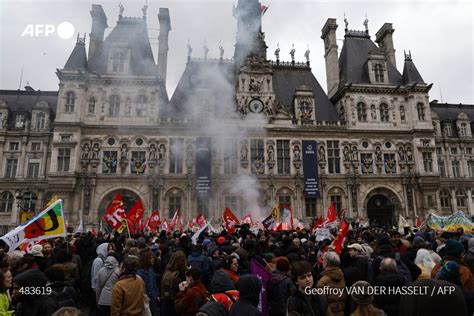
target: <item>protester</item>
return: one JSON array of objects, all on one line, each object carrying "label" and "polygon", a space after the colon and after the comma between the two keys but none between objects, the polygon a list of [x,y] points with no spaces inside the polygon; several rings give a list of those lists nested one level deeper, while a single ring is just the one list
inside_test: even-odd
[{"label": "protester", "polygon": [[63,307],[77,307],[77,294],[73,287],[69,286],[65,283],[66,269],[63,264],[55,264],[50,267],[46,269],[45,274],[49,282],[45,285],[52,290],[50,295],[54,300],[56,309],[59,309]]},{"label": "protester", "polygon": [[225,257],[222,264],[222,270],[227,273],[234,284],[235,285],[237,284],[239,279],[239,275],[237,273],[239,266],[239,260],[238,255],[234,254]]},{"label": "protester", "polygon": [[239,278],[237,287],[239,291],[240,295],[240,300],[233,304],[230,310],[230,316],[238,316],[242,315],[251,316],[260,316],[261,312],[257,308],[260,298],[260,293],[262,286],[262,282],[258,277],[254,275],[246,274]]},{"label": "protester", "polygon": [[207,290],[201,281],[201,272],[199,268],[192,267],[191,269],[187,270],[185,274],[187,280],[180,283],[179,288],[180,292],[176,296],[175,300],[176,308],[177,315],[184,316],[194,316],[199,310],[199,308],[207,302]]},{"label": "protester", "polygon": [[155,272],[153,268],[154,262],[154,258],[149,247],[145,246],[144,248],[140,249],[139,264],[137,274],[144,280],[145,286],[145,291],[149,299],[149,304],[152,315],[156,315],[158,311],[158,302],[159,292]]},{"label": "protester", "polygon": [[161,308],[160,313],[171,316],[176,315],[174,301],[179,290],[179,284],[185,280],[185,274],[188,265],[185,253],[181,251],[177,251],[172,255],[164,273],[161,283],[161,289],[160,293],[161,297]]},{"label": "protester", "polygon": [[285,257],[278,257],[275,261],[275,266],[276,270],[272,274],[267,286],[267,292],[266,290],[269,306],[269,314],[277,316],[285,316],[287,309],[287,302],[289,297],[296,289],[291,279],[290,272],[290,264],[289,260]]},{"label": "protester", "polygon": [[[345,286],[344,276],[342,270],[339,268],[340,264],[340,259],[336,252],[328,252],[324,255],[323,264],[323,270],[321,279],[318,282],[316,288],[326,288],[326,287],[339,289],[344,290]],[[344,316],[347,292],[346,294],[343,290],[342,295],[336,294],[331,294],[327,296],[328,306],[333,316]]]},{"label": "protester", "polygon": [[119,264],[117,260],[114,256],[108,256],[105,261],[104,266],[100,269],[97,282],[96,291],[98,306],[100,315],[108,316],[111,312],[112,291],[115,284],[118,281],[120,274]]},{"label": "protester", "polygon": [[15,314],[13,309],[10,295],[9,290],[12,286],[12,276],[11,272],[8,267],[1,267],[0,270],[0,315],[5,316],[9,316]]},{"label": "protester", "polygon": [[379,295],[375,296],[374,305],[382,309],[386,312],[388,316],[399,316],[399,307],[401,288],[409,283],[399,272],[397,268],[397,263],[395,259],[386,257],[388,258],[383,258],[380,264],[380,273],[377,277],[374,282],[374,286],[387,289],[389,288],[393,289],[391,293],[387,293],[383,295]]},{"label": "protester", "polygon": [[372,303],[374,299],[374,295],[370,294],[369,290],[370,284],[365,281],[358,281],[353,285],[354,289],[362,289],[359,291],[355,291],[351,296],[352,305],[352,309],[351,316],[383,316],[388,315],[384,311],[375,307]]}]

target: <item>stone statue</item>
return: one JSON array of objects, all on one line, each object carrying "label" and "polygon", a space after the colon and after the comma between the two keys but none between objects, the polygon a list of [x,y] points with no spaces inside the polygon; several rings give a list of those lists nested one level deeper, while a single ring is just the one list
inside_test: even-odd
[{"label": "stone statue", "polygon": [[188,41],[187,47],[188,53],[188,58],[190,58],[192,53],[192,47],[189,41],[189,38]]},{"label": "stone statue", "polygon": [[254,78],[250,78],[249,89],[250,91],[259,93],[261,88],[262,82],[263,81],[258,81],[258,80]]},{"label": "stone statue", "polygon": [[119,16],[122,16],[124,11],[124,7],[122,3],[120,3],[119,6]]},{"label": "stone statue", "polygon": [[159,145],[158,154],[158,159],[160,160],[164,160],[165,158],[166,152],[166,148],[165,144],[161,144]]},{"label": "stone statue", "polygon": [[365,27],[366,32],[368,33],[369,29],[368,31],[368,25],[369,19],[368,21],[367,15],[366,17],[363,24]]},{"label": "stone statue", "polygon": [[128,148],[127,144],[122,144],[121,148],[121,152],[120,157],[122,160],[127,160]]},{"label": "stone statue", "polygon": [[307,63],[309,63],[310,59],[310,52],[309,47],[305,52],[304,56],[306,59]]},{"label": "stone statue", "polygon": [[348,24],[349,24],[347,19],[344,12],[344,19],[345,27],[346,31],[348,28]]},{"label": "stone statue", "polygon": [[403,147],[399,147],[398,153],[399,157],[400,162],[401,161],[404,161],[405,159]]},{"label": "stone statue", "polygon": [[156,158],[156,146],[155,144],[151,144],[149,150],[149,160],[155,160]]},{"label": "stone statue", "polygon": [[274,54],[275,56],[277,61],[279,61],[279,56],[280,52],[279,43],[277,45],[277,49],[276,49]]},{"label": "stone statue", "polygon": [[292,61],[293,63],[295,60],[295,52],[294,43],[292,47],[292,48],[289,54],[290,54]]},{"label": "stone statue", "polygon": [[209,49],[205,41],[203,48],[204,52],[204,59],[207,59],[209,51]]},{"label": "stone statue", "polygon": [[99,152],[100,150],[99,145],[98,143],[94,143],[92,150],[92,157],[90,158],[95,159],[99,159]]},{"label": "stone statue", "polygon": [[192,145],[188,145],[186,149],[186,160],[188,161],[192,161],[193,159],[193,149]]},{"label": "stone statue", "polygon": [[375,151],[376,161],[379,162],[383,161],[382,152],[380,147],[378,146],[377,146]]},{"label": "stone statue", "polygon": [[319,160],[320,161],[326,161],[326,157],[325,148],[324,146],[319,146],[318,152]]},{"label": "stone statue", "polygon": [[377,118],[377,117],[375,105],[371,105],[371,118],[374,122]]},{"label": "stone statue", "polygon": [[89,143],[85,143],[83,146],[82,151],[82,159],[89,159],[90,151],[90,147]]},{"label": "stone statue", "polygon": [[352,161],[357,161],[358,159],[358,151],[356,146],[353,146],[352,149]]},{"label": "stone statue", "polygon": [[273,145],[269,145],[267,152],[268,154],[268,161],[271,162],[275,161],[274,149]]},{"label": "stone statue", "polygon": [[293,150],[294,158],[295,161],[300,161],[301,159],[301,154],[300,149],[298,145],[296,145]]},{"label": "stone statue", "polygon": [[224,49],[222,45],[220,43],[219,47],[220,55],[221,60],[222,59],[224,54]]},{"label": "stone statue", "polygon": [[144,19],[146,16],[147,8],[148,8],[146,4],[145,7],[144,5],[142,9],[143,15]]},{"label": "stone statue", "polygon": [[241,155],[240,159],[241,161],[245,161],[248,160],[248,150],[247,145],[243,144],[241,147]]},{"label": "stone statue", "polygon": [[411,161],[413,160],[412,151],[411,147],[407,147],[406,157],[407,161]]},{"label": "stone statue", "polygon": [[343,154],[344,158],[343,158],[345,162],[349,162],[351,160],[350,157],[350,151],[348,146],[345,146],[343,150]]}]

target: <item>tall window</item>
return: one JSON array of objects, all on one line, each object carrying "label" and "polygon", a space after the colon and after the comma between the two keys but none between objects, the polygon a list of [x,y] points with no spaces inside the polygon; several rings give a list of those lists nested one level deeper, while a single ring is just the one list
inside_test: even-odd
[{"label": "tall window", "polygon": [[197,209],[198,213],[203,213],[204,217],[208,217],[209,211],[209,199],[206,195],[205,197],[198,197],[197,200]]},{"label": "tall window", "polygon": [[12,151],[18,151],[19,149],[19,142],[10,142],[9,146],[9,150]]},{"label": "tall window", "polygon": [[380,113],[381,121],[384,122],[389,122],[390,118],[389,112],[388,105],[384,103],[380,104]]},{"label": "tall window", "polygon": [[69,171],[71,149],[67,148],[59,148],[58,150],[57,163],[57,171],[61,172],[65,172]]},{"label": "tall window", "polygon": [[467,125],[466,123],[462,123],[461,122],[460,127],[459,133],[461,137],[463,137],[467,136]]},{"label": "tall window", "polygon": [[34,151],[39,151],[41,148],[41,143],[39,142],[32,142],[31,146],[31,150]]},{"label": "tall window", "polygon": [[14,198],[12,193],[8,191],[4,191],[1,195],[0,212],[11,212],[12,210],[13,205],[14,201]]},{"label": "tall window", "polygon": [[357,105],[357,113],[358,121],[363,122],[367,122],[367,107],[365,103],[361,102],[360,101]]},{"label": "tall window", "polygon": [[136,110],[137,116],[145,116],[147,113],[147,97],[144,95],[140,95],[138,98],[136,106]]},{"label": "tall window", "polygon": [[40,163],[38,162],[29,162],[28,164],[27,177],[30,178],[38,178],[39,176],[39,171]]},{"label": "tall window", "polygon": [[387,154],[384,154],[384,158],[385,172],[387,174],[395,174],[396,172],[396,161],[395,154],[391,153]]},{"label": "tall window", "polygon": [[117,117],[119,115],[120,111],[120,97],[117,95],[113,95],[110,97],[109,112],[109,116]]},{"label": "tall window", "polygon": [[233,174],[237,173],[238,163],[238,157],[237,150],[238,152],[237,141],[236,139],[230,139],[225,142],[224,153],[224,173],[227,174]]},{"label": "tall window", "polygon": [[16,176],[17,171],[18,159],[7,159],[7,161],[5,173],[5,178],[15,178]]},{"label": "tall window", "polygon": [[179,174],[182,173],[183,161],[183,144],[184,140],[182,139],[170,139],[170,152],[169,157],[170,161],[169,168],[169,173]]},{"label": "tall window", "polygon": [[438,165],[441,176],[441,177],[445,177],[447,176],[446,174],[446,170],[444,161],[440,160],[438,160]]},{"label": "tall window", "polygon": [[334,203],[334,206],[337,213],[339,213],[341,211],[342,207],[342,199],[341,195],[331,195],[330,197],[330,201]]},{"label": "tall window", "polygon": [[465,207],[466,205],[466,195],[464,191],[465,190],[458,189],[456,192],[456,197],[457,207]]},{"label": "tall window", "polygon": [[125,66],[126,56],[125,52],[121,51],[117,51],[119,52],[114,52],[112,56],[112,71],[115,72],[124,72]]},{"label": "tall window", "polygon": [[35,127],[37,129],[44,129],[45,127],[45,119],[46,117],[44,112],[40,112],[36,114],[36,118]]},{"label": "tall window", "polygon": [[250,143],[251,145],[251,165],[252,173],[256,174],[260,174],[264,173],[264,141],[261,139],[251,139]]},{"label": "tall window", "polygon": [[278,199],[279,205],[280,219],[283,214],[284,216],[284,210],[286,209],[290,210],[291,208],[291,196],[287,195],[280,195]]},{"label": "tall window", "polygon": [[170,196],[169,199],[169,212],[171,218],[176,211],[176,210],[181,209],[181,196]]},{"label": "tall window", "polygon": [[75,93],[71,91],[66,93],[66,99],[65,108],[65,112],[70,113],[74,112],[75,97]]},{"label": "tall window", "polygon": [[116,173],[117,167],[117,151],[105,151],[103,152],[102,165],[102,173],[111,174],[112,174]]},{"label": "tall window", "polygon": [[405,122],[406,120],[406,116],[405,107],[402,105],[400,105],[400,116],[401,122]]},{"label": "tall window", "polygon": [[418,120],[423,121],[425,120],[425,109],[423,103],[418,103],[417,106]]},{"label": "tall window", "polygon": [[472,178],[474,178],[474,160],[473,162],[472,160],[468,162],[469,176]]},{"label": "tall window", "polygon": [[234,212],[237,212],[237,198],[234,196],[225,196],[225,208],[228,208]]},{"label": "tall window", "polygon": [[429,152],[425,152],[421,155],[423,156],[423,161],[424,171],[427,172],[432,172],[433,170],[432,155],[433,154]]},{"label": "tall window", "polygon": [[375,64],[374,67],[375,81],[378,82],[384,82],[384,75],[383,66],[380,64]]},{"label": "tall window", "polygon": [[461,176],[460,171],[460,162],[458,161],[452,161],[452,165],[453,177],[458,178]]},{"label": "tall window", "polygon": [[441,207],[444,208],[449,208],[451,203],[450,202],[450,195],[448,191],[446,190],[441,190],[440,193],[440,199]]},{"label": "tall window", "polygon": [[444,135],[449,137],[453,136],[452,130],[452,126],[451,122],[445,122],[444,125]]},{"label": "tall window", "polygon": [[15,128],[22,128],[24,127],[25,119],[25,114],[16,114],[15,117]]},{"label": "tall window", "polygon": [[316,208],[317,203],[317,199],[315,198],[307,198],[306,196],[305,201],[305,213],[306,217],[314,217],[316,216],[317,206]]},{"label": "tall window", "polygon": [[339,141],[327,141],[328,166],[328,172],[331,174],[339,174],[340,172],[340,154]]},{"label": "tall window", "polygon": [[277,156],[278,174],[282,175],[286,175],[290,174],[290,144],[289,140],[277,140]]},{"label": "tall window", "polygon": [[88,114],[90,115],[94,115],[95,113],[95,107],[96,101],[94,97],[90,97],[88,103]]}]

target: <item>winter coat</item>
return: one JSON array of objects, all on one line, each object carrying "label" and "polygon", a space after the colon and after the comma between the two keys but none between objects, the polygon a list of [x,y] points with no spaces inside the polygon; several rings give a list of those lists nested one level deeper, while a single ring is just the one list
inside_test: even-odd
[{"label": "winter coat", "polygon": [[454,286],[452,283],[442,280],[430,279],[423,279],[410,283],[411,286],[422,288],[427,286],[426,295],[402,295],[400,299],[400,315],[407,316],[421,316],[444,315],[457,315],[462,316],[468,314],[463,292],[458,286],[455,286],[455,291],[450,294],[445,290]]},{"label": "winter coat", "polygon": [[226,308],[223,303],[213,301],[209,301],[209,302],[205,304],[201,307],[196,315],[197,316],[228,316],[229,314],[228,310]]},{"label": "winter coat", "polygon": [[120,273],[120,269],[118,267],[118,262],[114,256],[108,256],[105,262],[105,265],[99,272],[96,291],[96,297],[98,305],[109,306],[111,305],[112,295],[112,290],[114,285],[117,281],[119,277]]},{"label": "winter coat", "polygon": [[350,259],[350,265],[355,268],[360,272],[360,276],[363,280],[367,280],[368,276],[368,261],[369,261],[367,257],[363,255],[358,255],[355,257]]},{"label": "winter coat", "polygon": [[469,251],[467,251],[463,258],[463,262],[468,266],[472,274],[473,272],[474,274],[474,250],[472,253],[470,248]]},{"label": "winter coat", "polygon": [[230,316],[238,316],[242,315],[249,316],[261,316],[261,314],[257,307],[259,303],[260,294],[262,287],[262,282],[256,275],[247,274],[242,276],[239,280],[238,284],[238,288],[240,293],[240,301],[233,304],[230,310]]},{"label": "winter coat", "polygon": [[92,264],[91,273],[91,286],[93,290],[95,290],[97,286],[97,280],[100,269],[104,266],[107,255],[108,243],[103,243],[96,247],[97,258],[95,258]]},{"label": "winter coat", "polygon": [[325,316],[328,310],[327,306],[327,302],[324,296],[314,295],[307,295],[299,290],[298,290],[292,295],[291,295],[288,301],[288,316]]},{"label": "winter coat", "polygon": [[459,272],[460,276],[461,284],[464,289],[467,289],[474,290],[474,279],[470,269],[469,268],[463,261],[457,258],[449,256],[444,256],[442,262],[435,265],[432,270],[431,272],[431,276],[433,279],[436,278],[436,273],[440,270],[441,266],[444,262],[450,261],[454,261],[458,263],[459,265]]},{"label": "winter coat", "polygon": [[269,308],[269,314],[273,316],[285,316],[286,314],[288,297],[296,291],[296,288],[289,275],[278,271],[272,273],[269,281],[268,281],[266,290]]},{"label": "winter coat", "polygon": [[9,294],[8,291],[5,291],[0,293],[0,315],[5,316],[9,316],[13,315],[14,311],[10,308],[11,306],[11,299]]},{"label": "winter coat", "polygon": [[[401,295],[399,294],[391,293],[387,293],[383,295],[374,295],[374,305],[379,308],[384,310],[388,316],[399,316],[400,301]],[[382,288],[400,288],[408,284],[407,280],[400,274],[397,273],[381,272],[377,277],[374,282],[374,286],[378,286]]]},{"label": "winter coat", "polygon": [[223,268],[222,267],[222,271],[224,271],[230,278],[235,285],[238,283],[239,279],[239,275],[235,272],[234,271]]},{"label": "winter coat", "polygon": [[[15,309],[15,316],[48,316],[55,312],[56,308],[56,305],[52,297],[45,295],[33,295],[22,295],[18,298],[18,302]],[[46,275],[38,270],[28,270],[19,274],[13,278],[13,283],[15,283],[21,287],[45,287],[47,283]]]},{"label": "winter coat", "polygon": [[200,269],[200,270],[202,274],[202,280],[205,285],[208,285],[210,281],[212,275],[211,274],[211,263],[210,258],[206,256],[202,253],[198,251],[193,251],[188,257],[188,263],[193,267]]},{"label": "winter coat", "polygon": [[[64,282],[62,282],[56,281],[58,282],[49,283],[45,286],[51,288],[52,292],[54,292],[58,294],[62,292],[66,292],[69,298],[73,300],[75,305],[74,307],[78,307],[78,297],[77,293],[73,287],[68,285]],[[54,293],[50,294],[50,295],[56,303],[58,303],[55,298]]]},{"label": "winter coat", "polygon": [[[345,283],[343,273],[341,269],[337,267],[327,267],[322,274],[322,278],[318,282],[316,288],[323,288],[327,285],[331,288],[345,289]],[[344,316],[345,305],[347,297],[347,294],[344,290],[342,296],[336,295],[328,295],[327,298],[328,306],[334,316]]]},{"label": "winter coat", "polygon": [[176,295],[175,302],[175,307],[177,315],[188,316],[194,316],[199,310],[201,306],[207,302],[207,290],[201,282],[195,282],[185,291],[181,291]]},{"label": "winter coat", "polygon": [[146,269],[148,270],[140,269],[136,272],[144,281],[145,287],[145,291],[149,299],[150,311],[151,309],[151,311],[153,315],[156,311],[158,307],[158,298],[159,294],[158,287],[155,274],[153,268]]},{"label": "winter coat", "polygon": [[112,293],[111,316],[117,316],[121,315],[126,316],[140,316],[144,309],[144,302],[145,288],[143,280],[135,275],[131,274],[121,276],[115,284],[113,288]]}]

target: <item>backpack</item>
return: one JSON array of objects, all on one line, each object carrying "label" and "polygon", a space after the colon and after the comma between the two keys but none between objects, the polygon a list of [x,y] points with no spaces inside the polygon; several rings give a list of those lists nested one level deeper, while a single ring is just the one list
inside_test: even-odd
[{"label": "backpack", "polygon": [[177,293],[176,292],[176,284],[175,280],[180,277],[179,276],[179,272],[177,271],[171,272],[173,273],[166,272],[163,276],[161,283],[161,296],[163,299],[170,300],[174,300],[175,297]]},{"label": "backpack", "polygon": [[396,259],[398,273],[402,275],[408,282],[412,282],[412,276],[410,271],[406,265],[401,259],[400,253],[396,253],[395,256],[395,261]]},{"label": "backpack", "polygon": [[67,286],[64,286],[63,290],[59,292],[53,291],[51,292],[50,296],[54,301],[56,305],[56,308],[59,309],[63,307],[76,307],[76,304],[69,291],[67,291]]}]

